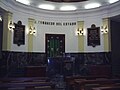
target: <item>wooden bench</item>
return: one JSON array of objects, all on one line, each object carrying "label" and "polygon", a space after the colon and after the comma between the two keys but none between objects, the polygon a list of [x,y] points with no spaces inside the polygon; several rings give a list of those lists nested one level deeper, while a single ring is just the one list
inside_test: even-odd
[{"label": "wooden bench", "polygon": [[120,83],[120,79],[103,79],[89,80],[83,80],[75,79],[74,83],[75,82],[74,86],[75,85],[74,89],[77,90],[84,90],[85,86],[88,85],[93,85],[94,87],[97,86],[95,87],[102,86],[110,86],[117,83]]},{"label": "wooden bench", "polygon": [[20,90],[18,89],[27,90],[45,90],[43,89],[49,90],[53,90],[54,88],[54,84],[53,84],[50,82],[49,82],[47,77],[42,77],[44,78],[38,77],[30,77],[32,78],[28,77],[30,78],[26,77],[28,78],[24,77],[22,78],[1,78],[0,81],[1,81],[0,86],[0,90],[9,90],[7,89],[14,90]]},{"label": "wooden bench", "polygon": [[[119,87],[120,85],[120,83],[115,83],[111,84],[106,84],[108,85],[104,84],[106,85],[96,84],[89,84],[85,85],[84,90],[92,90],[97,89],[97,90],[102,89],[106,89],[115,87]],[[98,89],[98,88],[99,88],[100,89]]]},{"label": "wooden bench", "polygon": [[93,88],[90,90],[120,90],[120,86],[111,86],[107,87],[99,87]]},{"label": "wooden bench", "polygon": [[20,82],[34,81],[49,81],[49,78],[47,77],[20,77],[18,78],[0,78],[0,83],[4,83],[7,82],[5,83],[10,82],[17,82],[15,83]]},{"label": "wooden bench", "polygon": [[40,88],[44,87],[48,87],[52,89],[53,87],[52,86],[53,84],[49,82],[24,82],[20,83],[1,83],[0,85],[0,89],[1,89],[5,88],[3,89],[10,88],[35,88],[40,87],[38,88],[42,87]]},{"label": "wooden bench", "polygon": [[73,88],[74,82],[75,79],[84,80],[90,80],[101,79],[105,78],[106,79],[112,78],[108,76],[67,76],[66,78],[65,76],[66,88],[66,89],[71,90],[69,89]]}]

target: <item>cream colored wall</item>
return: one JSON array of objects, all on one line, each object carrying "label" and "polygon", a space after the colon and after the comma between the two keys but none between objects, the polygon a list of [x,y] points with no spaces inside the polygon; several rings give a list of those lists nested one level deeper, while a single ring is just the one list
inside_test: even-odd
[{"label": "cream colored wall", "polygon": [[[49,20],[44,17],[45,18],[37,17],[32,18],[36,20],[36,22],[41,21],[45,21],[57,23],[58,22],[62,23],[67,22],[76,22],[76,25],[71,26],[67,25],[69,26],[64,26],[48,25],[43,25],[39,23],[36,23],[36,30],[37,34],[32,38],[33,44],[30,44],[34,47],[32,47],[33,52],[45,52],[45,34],[65,34],[65,51],[68,52],[96,52],[94,51],[98,52],[102,52],[106,51],[104,49],[104,38],[102,34],[100,34],[100,45],[95,47],[96,48],[90,47],[92,46],[87,46],[87,28],[90,28],[92,24],[94,24],[98,27],[101,27],[102,25],[102,17],[100,16],[96,16],[92,17],[86,17],[84,20],[84,27],[85,35],[81,38],[75,35],[75,32],[78,27],[77,25],[77,21],[75,19],[71,20],[60,20],[60,21],[55,19]],[[19,47],[13,44],[11,46],[12,48],[10,49],[14,51],[17,50],[15,51],[24,50],[25,52],[28,51],[30,50],[26,50],[28,49],[26,47],[29,47],[29,42],[27,42],[30,38],[29,35],[27,35],[28,22],[27,21],[26,29],[26,44],[24,45]],[[26,17],[26,19],[23,19],[28,21],[28,19],[30,17]],[[16,16],[18,15],[15,15],[16,13],[13,15]],[[25,15],[23,16],[28,16],[26,15]],[[23,23],[22,19],[21,20]],[[25,48],[26,48],[25,50],[24,48]]]},{"label": "cream colored wall", "polygon": [[87,43],[87,28],[90,28],[93,23],[94,25],[95,23],[96,27],[101,27],[102,25],[102,17],[100,16],[95,16],[93,17],[86,17],[84,21],[85,23],[84,22],[85,28],[85,30],[86,34],[84,39],[85,43],[84,41],[85,44],[84,45],[85,47],[84,48],[86,52],[95,52],[93,51],[100,52],[104,52],[104,47],[103,49],[104,45],[103,41],[104,39],[100,31],[100,45],[96,46],[97,47],[88,46]]},{"label": "cream colored wall", "polygon": [[[45,50],[45,34],[65,34],[65,50],[68,52],[76,52],[77,50],[77,44],[78,46],[77,37],[75,35],[76,25],[70,26],[71,25],[67,26],[62,26],[64,25],[61,26],[57,25],[59,26],[55,25],[47,25],[39,24],[40,23],[36,24],[37,31],[37,35],[35,36],[33,37],[35,37],[33,41],[34,45],[34,51],[39,52],[40,51],[44,52]],[[52,22],[56,22],[54,23],[58,22],[62,24],[65,22],[66,22],[66,21],[62,21],[62,22],[54,20],[50,21]],[[74,22],[72,21],[68,21],[69,22]],[[43,19],[46,21],[49,21],[47,20]],[[39,20],[38,18],[37,20]]]}]

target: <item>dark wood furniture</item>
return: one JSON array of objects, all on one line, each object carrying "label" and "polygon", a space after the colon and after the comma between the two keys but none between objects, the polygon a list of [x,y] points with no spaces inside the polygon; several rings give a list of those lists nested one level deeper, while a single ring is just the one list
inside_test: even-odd
[{"label": "dark wood furniture", "polygon": [[54,84],[50,82],[48,78],[46,77],[22,77],[20,78],[0,78],[0,90],[9,90],[7,89],[14,90],[20,90],[18,89],[23,90],[53,90],[54,88]]},{"label": "dark wood furniture", "polygon": [[118,87],[100,87],[94,88],[91,90],[120,90],[120,86],[116,86]]},{"label": "dark wood furniture", "polygon": [[94,84],[94,87],[97,86],[95,87],[106,86],[104,87],[114,85],[118,83],[120,83],[120,79],[103,79],[89,80],[81,80],[77,79],[73,81],[75,82],[74,86],[75,84],[75,90],[84,90],[85,86],[88,85],[90,86],[91,84],[93,86]]},{"label": "dark wood furniture", "polygon": [[25,68],[25,76],[28,77],[45,77],[46,75],[46,66],[28,66],[26,67]]},{"label": "dark wood furniture", "polygon": [[112,77],[106,76],[101,76],[103,75],[99,76],[80,76],[76,75],[78,76],[69,76],[65,77],[66,87],[67,90],[70,90],[68,89],[74,88],[75,82],[75,80],[90,80],[103,79],[103,78],[106,79],[110,79]]}]

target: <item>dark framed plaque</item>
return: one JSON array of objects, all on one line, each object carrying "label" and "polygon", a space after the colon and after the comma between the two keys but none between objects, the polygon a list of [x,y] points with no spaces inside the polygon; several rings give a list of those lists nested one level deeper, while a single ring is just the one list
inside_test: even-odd
[{"label": "dark framed plaque", "polygon": [[87,28],[87,37],[88,35],[87,40],[88,46],[93,46],[94,47],[98,45],[100,45],[100,27],[96,27],[93,23],[91,26],[91,28]]},{"label": "dark framed plaque", "polygon": [[26,44],[25,43],[25,26],[24,24],[23,26],[21,21],[18,21],[17,24],[15,23],[14,35],[13,39],[13,43],[18,45],[18,46]]}]

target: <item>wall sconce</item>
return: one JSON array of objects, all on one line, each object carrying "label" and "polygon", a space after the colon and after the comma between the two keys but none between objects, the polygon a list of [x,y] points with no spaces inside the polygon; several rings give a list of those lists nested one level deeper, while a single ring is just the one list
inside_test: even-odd
[{"label": "wall sconce", "polygon": [[80,28],[78,28],[76,31],[76,34],[81,36],[84,35],[84,31],[83,28],[78,29]]},{"label": "wall sconce", "polygon": [[102,34],[104,34],[108,33],[108,27],[106,26],[101,26],[101,30]]},{"label": "wall sconce", "polygon": [[36,34],[36,30],[35,27],[30,26],[29,30],[29,34],[34,35]]},{"label": "wall sconce", "polygon": [[2,22],[2,16],[0,14],[0,22]]},{"label": "wall sconce", "polygon": [[13,31],[15,27],[14,23],[11,21],[10,21],[8,25],[8,29],[11,31]]}]

